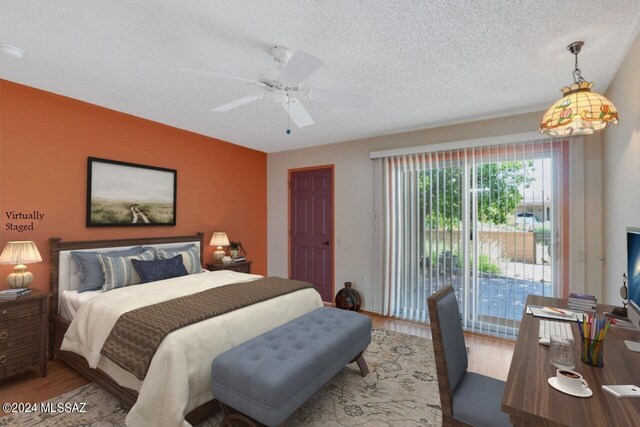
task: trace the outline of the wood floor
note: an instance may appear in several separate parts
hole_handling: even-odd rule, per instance
[[[86,379],[61,361],[53,360],[48,363],[48,376],[43,378],[35,371],[14,376],[0,382],[0,403],[11,402],[41,402],[88,383]],[[506,380],[515,344],[514,342],[472,334],[465,334],[466,344],[469,348],[469,371],[475,372],[503,380]],[[428,325],[388,318],[373,314],[366,313],[372,317],[374,328],[386,329],[431,339],[431,332]],[[0,410],[0,417],[6,415]]]
[[[468,355],[469,363],[468,370],[505,381],[507,377],[515,345],[515,341],[508,340],[472,333],[465,333],[465,341],[466,345],[469,349]],[[373,319],[373,327],[390,330],[431,339],[431,331],[429,325],[416,322],[406,321],[370,314]]]
[[[42,402],[88,383],[89,381],[67,365],[65,362],[56,359],[49,362],[47,366],[47,377],[41,377],[38,370],[17,375],[4,380],[0,386],[0,403],[11,402]],[[5,415],[1,410],[0,416]]]

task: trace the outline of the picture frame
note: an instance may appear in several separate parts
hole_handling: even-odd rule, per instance
[[[175,226],[177,209],[177,170],[152,166],[93,157],[88,157],[87,166],[86,227],[93,227],[160,226]]]

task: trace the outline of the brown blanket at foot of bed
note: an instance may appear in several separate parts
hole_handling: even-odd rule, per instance
[[[119,317],[101,351],[103,355],[141,380],[145,377],[152,359],[165,336],[174,331],[189,325],[257,303],[314,286],[309,283],[275,277],[268,277],[254,281],[221,286],[201,292],[133,310],[125,313]]]

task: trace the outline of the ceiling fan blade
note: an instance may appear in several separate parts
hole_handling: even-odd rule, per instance
[[[312,74],[324,64],[323,61],[303,51],[299,50],[298,49],[284,67],[278,79],[283,82],[290,83],[300,83]]]
[[[311,89],[309,92],[309,98],[314,101],[342,106],[353,107],[367,107],[371,105],[372,99],[367,96],[356,95],[338,92],[316,89]]]
[[[265,84],[258,81],[222,74],[209,71],[199,70],[186,67],[180,67],[179,69],[180,71],[197,73],[210,75],[219,78],[234,80],[257,85],[264,87],[266,87]]]
[[[314,124],[313,120],[301,102],[295,98],[291,98],[290,101],[282,103],[283,108],[287,111],[289,115],[296,125],[296,126],[300,128],[308,126]]]
[[[215,108],[209,111],[216,112],[225,112],[241,106],[255,101],[260,99],[264,97],[264,94],[259,94],[257,95],[253,95],[244,97],[231,102],[227,103]]]

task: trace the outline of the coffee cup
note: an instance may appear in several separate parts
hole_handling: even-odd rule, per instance
[[[565,369],[558,369],[557,371],[556,382],[559,388],[565,391],[576,394],[582,393],[583,390],[589,388],[588,383],[583,379],[582,375],[577,372],[571,370]]]

